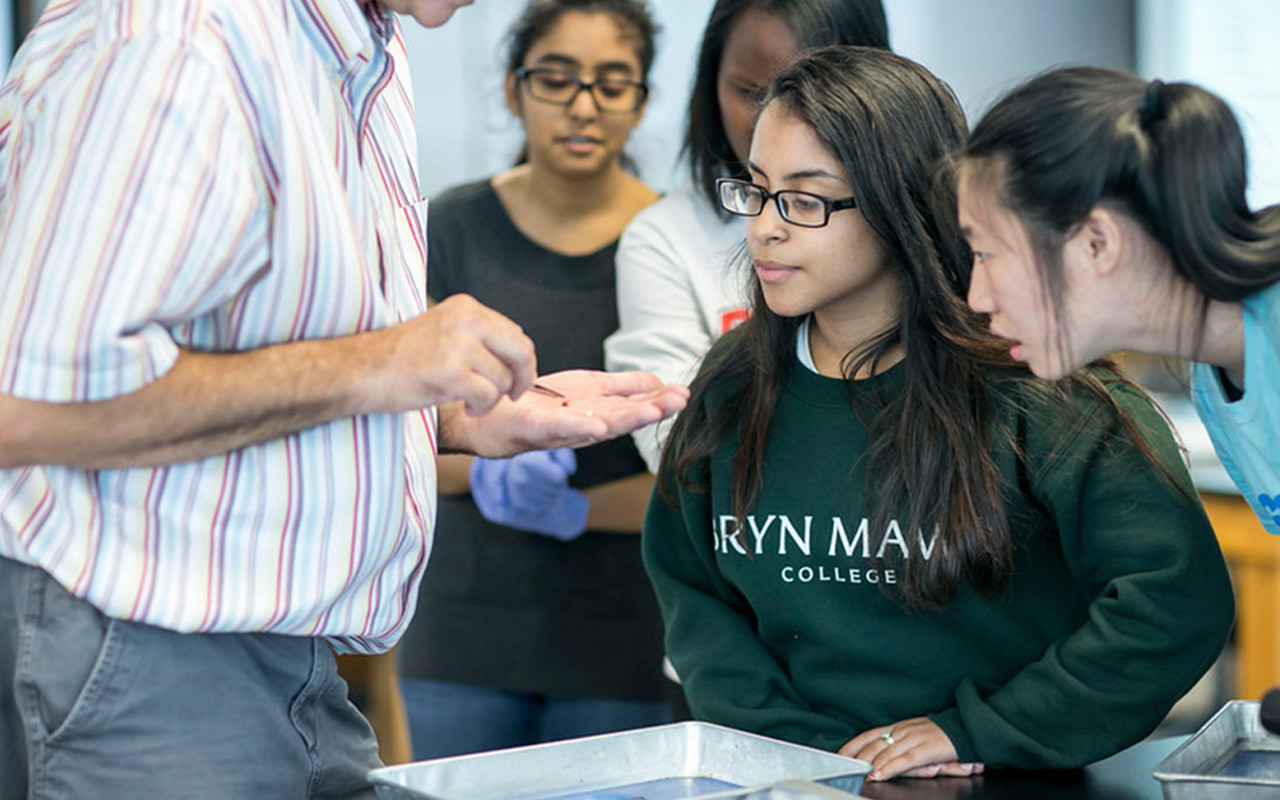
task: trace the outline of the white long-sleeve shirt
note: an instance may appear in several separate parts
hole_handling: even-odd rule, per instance
[[[0,393],[49,402],[90,402],[134,392],[170,370],[180,349],[227,353],[295,340],[339,336],[383,327],[425,311],[425,202],[418,196],[413,110],[405,54],[394,16],[352,0],[288,0],[272,3],[232,0],[54,0],[16,56],[0,101]],[[373,652],[391,646],[407,623],[430,544],[435,492],[434,423],[430,412],[343,419],[216,457],[151,469],[84,470],[53,466],[0,471],[0,555],[37,566],[108,615],[181,631],[274,633],[333,637],[342,648]]]
[[[610,371],[639,370],[651,372],[667,383],[688,384],[712,341],[747,318],[747,274],[741,269],[745,227],[741,218],[723,216],[690,184],[683,185],[639,213],[623,231],[616,258],[620,328],[605,341],[606,366]],[[669,422],[641,429],[632,435],[651,472],[656,470]]]

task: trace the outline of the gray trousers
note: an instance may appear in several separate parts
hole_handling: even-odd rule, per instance
[[[41,570],[0,557],[0,800],[105,800],[147,798],[210,800],[291,800],[295,798],[373,798],[364,774],[379,765],[373,731],[347,697],[347,686],[337,674],[333,653],[323,640],[258,634],[184,634],[109,618],[65,590]]]

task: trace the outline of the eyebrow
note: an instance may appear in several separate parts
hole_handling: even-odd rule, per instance
[[[582,65],[576,58],[556,53],[547,53],[536,60],[536,65],[561,66],[572,69],[581,69]],[[596,65],[595,71],[597,75],[606,72],[624,72],[634,75],[635,69],[630,63],[618,61],[609,61]]]
[[[844,177],[819,168],[810,169],[793,172],[783,176],[782,181],[794,181],[815,178],[821,178],[832,179],[844,183],[846,179]],[[767,179],[769,175],[755,162],[748,160],[748,169],[759,174]]]

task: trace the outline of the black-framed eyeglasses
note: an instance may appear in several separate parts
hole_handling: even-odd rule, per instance
[[[648,86],[644,83],[621,78],[603,77],[587,83],[572,72],[555,68],[541,67],[520,67],[515,72],[516,79],[525,85],[531,97],[539,101],[566,106],[570,106],[582,91],[587,90],[600,112],[624,114],[636,112],[647,98]]]
[[[760,215],[769,199],[774,201],[781,217],[789,223],[805,228],[819,228],[827,225],[831,213],[856,207],[855,197],[832,199],[800,190],[782,190],[771,192],[751,182],[732,178],[721,178],[716,180],[717,194],[722,208],[735,215],[753,217]]]

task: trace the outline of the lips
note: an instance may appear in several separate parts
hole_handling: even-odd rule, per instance
[[[593,137],[582,135],[571,135],[569,136],[559,137],[556,141],[571,152],[589,152],[602,145],[602,140]]]
[[[1011,343],[1010,350],[1010,355],[1013,360],[1018,361],[1025,361],[1023,343],[1007,335],[996,329],[995,325],[990,325],[988,329],[993,336],[1003,339]]]
[[[757,260],[754,265],[757,275],[762,283],[777,283],[785,280],[800,270],[796,267],[790,266],[771,261]]]

